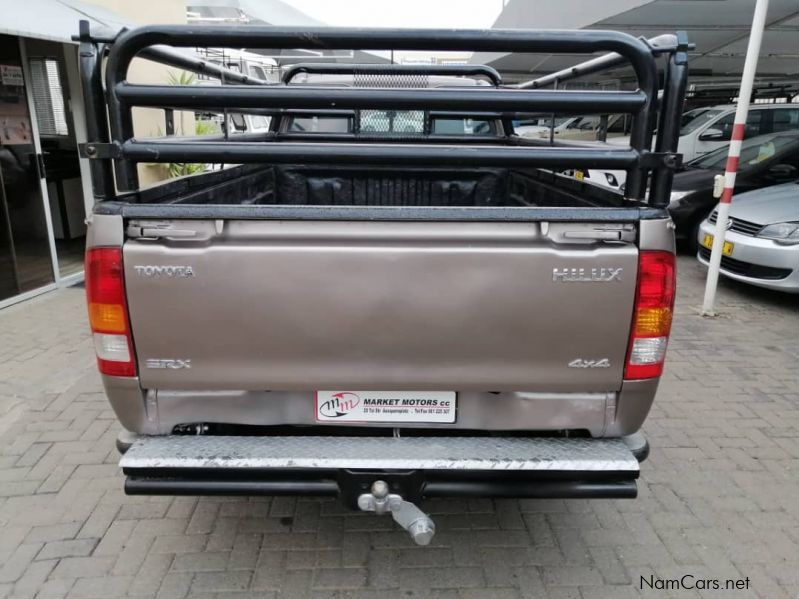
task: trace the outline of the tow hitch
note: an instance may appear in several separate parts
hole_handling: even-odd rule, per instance
[[[125,492],[132,495],[309,495],[339,497],[346,506],[378,514],[390,513],[420,546],[429,544],[436,530],[431,518],[416,506],[421,500],[450,497],[595,498],[634,498],[640,469],[638,460],[646,457],[647,444],[641,435],[615,439],[547,437],[364,437],[167,435],[137,437],[119,461],[126,478]]]
[[[409,533],[413,541],[418,545],[426,546],[430,543],[435,533],[435,525],[431,518],[412,503],[404,500],[400,495],[389,493],[389,484],[382,480],[376,480],[371,487],[371,492],[362,494],[358,497],[357,504],[362,511],[373,512],[377,514],[391,513],[394,520]]]

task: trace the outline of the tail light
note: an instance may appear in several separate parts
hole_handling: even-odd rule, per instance
[[[86,253],[85,271],[86,275],[86,287],[89,317],[100,372],[107,375],[131,377],[137,375],[126,303],[121,248],[89,248]]]
[[[662,373],[671,326],[676,283],[675,278],[675,259],[673,253],[662,251],[640,251],[635,305],[624,379],[643,379],[659,377]]]

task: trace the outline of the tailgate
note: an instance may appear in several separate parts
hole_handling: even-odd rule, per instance
[[[303,390],[332,389],[441,390],[614,391],[620,389],[633,307],[638,251],[633,243],[585,240],[565,232],[578,224],[518,223],[227,221],[182,221],[136,222],[144,238],[129,238],[124,245],[124,266],[132,331],[142,387],[190,390]],[[146,239],[146,228],[177,229],[173,233]]]

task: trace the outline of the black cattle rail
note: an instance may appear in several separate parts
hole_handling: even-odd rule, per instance
[[[114,38],[91,37],[87,24],[81,23],[80,51],[89,138],[83,153],[92,159],[92,176],[97,201],[115,199],[112,160],[116,166],[116,188],[124,192],[138,189],[137,162],[281,162],[460,166],[501,165],[530,168],[602,168],[627,170],[626,198],[643,201],[652,172],[651,207],[667,206],[671,170],[679,164],[676,147],[687,69],[685,40],[676,36],[655,44],[615,31],[431,30],[239,27],[158,25],[124,31]],[[629,148],[545,147],[498,138],[494,144],[455,139],[446,144],[404,143],[354,139],[348,142],[283,140],[278,133],[240,142],[233,137],[172,141],[168,138],[134,139],[132,107],[268,113],[302,110],[322,111],[372,109],[440,111],[499,114],[504,122],[524,113],[595,114],[624,113],[633,116]],[[503,86],[496,70],[481,65],[423,66],[391,65],[298,65],[288,70],[281,83],[269,84],[182,54],[172,48],[219,47],[264,49],[395,50],[590,54],[607,51],[609,59],[589,61],[591,72],[627,61],[635,73],[639,89],[631,91],[605,91],[537,89],[549,82],[546,78],[532,85]],[[417,88],[313,86],[286,83],[299,72],[381,75],[466,75],[487,78],[491,85]],[[136,56],[216,77],[234,85],[204,86],[139,85],[127,82],[129,65]],[[664,72],[664,91],[658,118],[658,74],[656,57],[668,54],[668,66]],[[655,152],[651,152],[654,127],[660,129]],[[104,89],[100,65],[107,52]]]

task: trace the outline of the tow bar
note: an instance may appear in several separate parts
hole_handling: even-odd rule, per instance
[[[363,511],[379,514],[391,513],[394,520],[409,533],[413,541],[418,545],[425,546],[430,543],[435,533],[435,525],[431,518],[413,503],[404,500],[400,495],[389,493],[389,484],[382,480],[377,480],[372,484],[370,493],[361,494],[357,501],[358,507]]]
[[[456,497],[595,498],[631,498],[636,496],[636,480],[649,446],[641,435],[612,439],[546,437],[376,437],[167,435],[136,437],[119,462],[126,477],[125,492],[131,495],[309,495],[339,497],[346,506],[378,514],[390,514],[418,545],[429,545],[435,533],[434,521],[415,504],[424,499]]]

